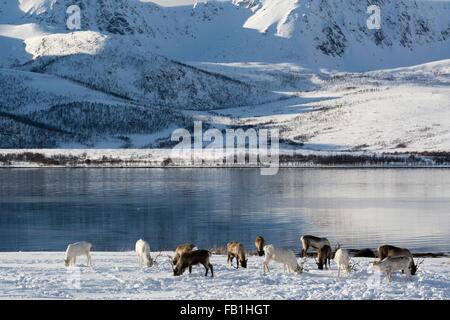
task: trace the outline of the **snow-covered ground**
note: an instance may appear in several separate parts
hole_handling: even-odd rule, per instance
[[[204,278],[204,267],[194,267],[192,275],[186,274],[180,277],[173,277],[167,255],[161,255],[158,259],[158,265],[151,268],[143,269],[138,267],[134,252],[93,252],[93,268],[84,266],[85,260],[79,257],[79,268],[65,268],[62,260],[64,255],[62,252],[21,252],[17,253],[0,253],[0,299],[450,299],[450,258],[426,258],[417,276],[410,278],[400,273],[395,274],[391,283],[387,282],[385,276],[371,269],[370,258],[354,258],[358,269],[349,276],[338,278],[336,265],[332,262],[332,270],[318,271],[313,264],[313,260],[309,259],[305,266],[307,271],[300,275],[283,273],[283,266],[274,263],[270,265],[271,271],[266,275],[262,274],[262,257],[249,256],[248,269],[237,269],[226,266],[226,256],[213,254],[212,259],[215,274],[214,278]]]

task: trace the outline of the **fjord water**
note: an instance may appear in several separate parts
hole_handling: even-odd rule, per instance
[[[178,244],[191,241],[203,249],[224,246],[229,240],[239,240],[252,250],[254,238],[260,233],[271,243],[299,250],[299,235],[304,234],[326,236],[334,243],[339,242],[347,248],[375,248],[383,242],[411,248],[416,252],[450,252],[450,170],[440,169],[281,169],[277,176],[261,176],[259,170],[247,169],[5,169],[0,171],[0,251],[64,250],[68,243],[83,240],[92,242],[96,251],[112,251],[133,250],[136,239],[143,238],[149,241],[153,250],[173,249]]]

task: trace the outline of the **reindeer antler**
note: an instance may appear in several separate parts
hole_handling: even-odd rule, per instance
[[[416,266],[417,270],[418,269],[420,268],[418,267],[424,263],[424,259],[420,259],[422,260],[418,260]]]
[[[158,252],[160,253],[153,259],[153,263],[157,265],[158,263],[157,264],[157,260],[162,254],[162,252]]]
[[[360,266],[360,263],[358,262],[354,263],[351,263],[349,264],[351,272],[352,271],[357,271],[358,269],[356,268]]]
[[[169,263],[173,271],[174,267],[173,262],[173,257],[169,255],[167,255],[165,256],[169,259]]]

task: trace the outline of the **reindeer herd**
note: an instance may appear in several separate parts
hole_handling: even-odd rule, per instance
[[[255,241],[256,253],[260,256],[264,256],[263,267],[263,273],[269,272],[269,262],[283,263],[284,271],[301,274],[304,270],[304,265],[308,256],[307,252],[310,247],[317,251],[314,258],[319,270],[331,268],[331,260],[334,260],[338,267],[338,278],[342,270],[349,274],[355,267],[351,262],[349,251],[342,248],[338,242],[333,253],[330,242],[327,238],[321,238],[309,235],[305,235],[300,238],[301,246],[301,259],[299,264],[294,251],[267,244],[263,236],[258,236]],[[379,260],[372,263],[374,268],[386,274],[389,283],[393,272],[400,271],[410,276],[415,275],[422,261],[416,264],[411,253],[408,249],[399,248],[391,245],[383,245],[377,248]],[[213,266],[210,261],[211,252],[207,250],[200,250],[193,244],[187,243],[177,246],[174,257],[168,256],[175,276],[181,276],[188,269],[191,274],[193,266],[202,265],[205,269],[205,277],[209,273],[214,276]],[[91,265],[91,254],[92,244],[84,241],[68,245],[64,260],[66,266],[75,266],[77,256],[87,256],[87,265]],[[231,267],[236,259],[236,270],[240,267],[247,268],[247,254],[243,245],[237,241],[232,241],[227,244],[227,263]],[[161,253],[153,260],[149,243],[141,239],[136,242],[135,249],[139,266],[152,267]]]

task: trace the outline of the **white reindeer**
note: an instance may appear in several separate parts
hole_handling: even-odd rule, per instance
[[[396,271],[400,271],[404,270],[409,277],[415,273],[414,266],[414,262],[410,256],[398,256],[396,257],[387,257],[381,261],[377,261],[373,262],[373,266],[377,269],[382,272],[386,272],[387,276],[388,282],[391,282],[391,274]]]
[[[338,267],[338,277],[340,277],[341,268],[343,268],[347,273],[348,274],[351,272],[350,259],[349,255],[348,250],[340,248],[340,246],[338,246],[337,251],[336,249],[335,255],[333,260],[337,263]]]
[[[284,271],[288,270],[290,272],[303,273],[303,260],[300,266],[298,263],[295,254],[292,250],[287,250],[276,247],[272,245],[267,245],[263,248],[265,256],[263,267],[263,271],[265,275],[266,271],[269,271],[268,265],[272,260],[279,263],[282,263],[284,267]]]
[[[149,243],[141,239],[140,239],[136,242],[135,249],[138,258],[138,262],[139,266],[145,265],[144,266],[150,267],[152,266],[154,261],[151,257],[150,251],[150,247]]]
[[[87,259],[87,265],[91,267],[91,257],[90,253],[92,246],[92,244],[88,242],[84,241],[80,242],[78,242],[73,244],[69,244],[66,251],[65,256],[64,262],[66,267],[73,266],[75,266],[76,262],[76,257],[84,255],[86,255]]]

